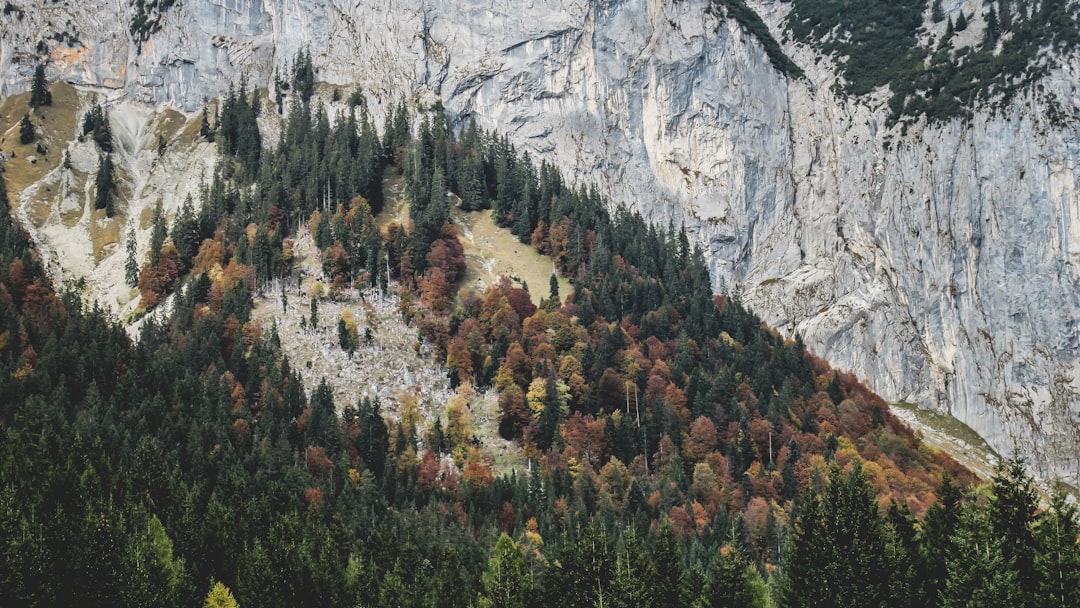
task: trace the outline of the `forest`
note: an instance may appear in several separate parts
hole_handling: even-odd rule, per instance
[[[310,58],[300,55],[277,85],[276,108],[242,82],[205,116],[201,136],[218,144],[224,161],[171,222],[157,212],[147,259],[129,259],[129,277],[149,311],[171,296],[170,315],[146,314],[136,341],[102,307],[81,300],[78,283],[53,287],[27,234],[14,219],[0,178],[0,595],[5,606],[645,606],[1080,606],[1080,549],[1076,508],[1062,496],[1041,499],[1020,457],[1004,459],[992,480],[979,480],[946,454],[929,449],[867,387],[766,326],[732,294],[714,295],[702,252],[679,226],[655,226],[587,186],[566,184],[557,169],[518,153],[506,137],[452,121],[440,106],[410,110],[403,100],[377,129],[361,90],[329,108],[316,94]],[[437,349],[455,386],[498,390],[500,434],[519,442],[531,462],[527,472],[500,476],[453,419],[422,420],[372,399],[336,404],[327,383],[305,387],[273,327],[252,322],[253,294],[293,280],[293,238],[309,225],[331,282],[325,298],[359,286],[400,292],[403,318]],[[554,279],[537,307],[525,287],[507,279],[475,297],[458,292],[464,260],[450,207],[491,210],[498,223],[550,258],[575,291],[561,298]],[[378,225],[385,175],[400,175],[406,182],[410,221]],[[272,112],[288,113],[279,141],[265,146],[256,117]],[[342,348],[357,347],[343,331]]]

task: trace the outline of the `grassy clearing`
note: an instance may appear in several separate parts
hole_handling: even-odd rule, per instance
[[[510,231],[496,226],[491,211],[466,212],[455,209],[452,215],[459,230],[466,256],[467,268],[461,287],[461,295],[472,293],[478,295],[483,293],[488,286],[498,281],[501,276],[508,276],[516,282],[528,286],[534,303],[539,305],[541,299],[548,296],[550,275],[554,272],[552,261],[529,246],[521,243]],[[566,278],[559,277],[559,297],[564,300],[572,291],[572,286]]]
[[[503,439],[498,432],[499,415],[498,408],[498,395],[493,389],[478,395],[471,403],[475,433],[482,443],[481,452],[493,461],[493,469],[496,475],[506,475],[516,471],[519,475],[527,470],[528,462],[521,448],[517,443]]]
[[[1000,456],[986,441],[967,425],[950,415],[921,408],[914,404],[903,402],[890,404],[891,410],[900,418],[921,434],[924,442],[935,449],[947,452],[959,462],[973,471],[981,478],[988,479],[992,476],[995,463],[999,460]]]
[[[17,200],[19,194],[27,187],[39,181],[50,171],[59,165],[68,142],[76,135],[76,124],[80,101],[78,92],[67,83],[59,82],[51,84],[52,104],[31,112],[28,104],[29,94],[23,93],[4,99],[0,104],[0,149],[9,157],[5,167],[5,179],[13,201]],[[33,142],[23,145],[19,143],[19,121],[28,111],[37,131],[37,136]],[[36,146],[40,142],[48,150],[43,154],[37,153]]]

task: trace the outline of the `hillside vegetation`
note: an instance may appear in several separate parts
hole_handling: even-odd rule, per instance
[[[135,342],[104,312],[70,292],[54,292],[26,235],[9,215],[6,192],[0,189],[0,595],[8,605],[194,605],[231,594],[241,606],[1075,606],[1080,588],[1076,509],[1058,499],[1042,511],[1019,459],[998,468],[989,486],[947,456],[927,447],[868,388],[785,339],[731,297],[712,294],[702,251],[691,246],[683,229],[653,225],[469,124],[452,129],[439,106],[410,112],[402,102],[378,132],[366,114],[361,93],[332,118],[309,86],[311,64],[298,59],[286,105],[288,119],[278,144],[262,147],[257,117],[274,109],[240,84],[199,136],[217,141],[225,160],[203,186],[197,204],[185,203],[170,224],[155,212],[148,259],[138,260],[138,284],[147,310],[172,297],[171,314],[147,316]],[[307,300],[304,324],[322,334],[336,325],[338,347],[347,357],[365,347],[364,323],[379,317],[378,307],[394,300],[403,323],[443,362],[454,396],[402,395],[395,404],[374,386],[338,395],[325,379],[308,382],[282,346],[282,329],[255,309],[255,295]],[[506,277],[477,295],[459,293],[467,262],[451,201],[466,211],[489,209],[495,222],[547,257],[574,293],[564,295],[557,279],[537,305],[523,288]],[[493,406],[482,398],[475,413],[467,398],[472,392],[495,391],[499,433],[530,458],[526,470],[498,476],[474,437],[476,416]],[[405,222],[376,220],[384,206],[383,179],[399,175],[411,205]],[[322,290],[299,272],[319,251]],[[369,294],[377,315],[369,317],[357,294]]]
[[[888,86],[892,95],[889,103],[893,120],[926,116],[932,121],[971,116],[976,102],[1005,105],[1018,92],[1048,73],[1057,60],[1080,44],[1080,7],[1074,3],[1045,0],[995,0],[977,4],[979,14],[965,14],[963,6],[946,15],[941,0],[905,2],[878,0],[793,0],[786,27],[791,37],[834,59],[843,78],[842,91],[852,95],[865,95],[879,87]]]

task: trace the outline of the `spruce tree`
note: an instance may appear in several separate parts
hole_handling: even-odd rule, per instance
[[[139,268],[136,257],[137,245],[134,224],[130,224],[126,237],[125,282],[131,287],[136,287],[138,282],[138,276]]]
[[[51,94],[48,89],[48,85],[46,80],[44,64],[38,63],[35,69],[31,88],[29,104],[31,108],[36,109],[44,105],[51,105]]]
[[[788,557],[783,592],[785,603],[793,608],[813,608],[883,606],[888,596],[889,574],[883,525],[874,496],[863,475],[860,465],[857,461],[850,474],[845,475],[835,466],[823,494],[819,497],[812,490],[804,500],[795,522],[793,544]]]
[[[155,205],[152,218],[152,229],[149,247],[149,262],[152,267],[157,265],[160,257],[161,249],[163,247],[167,234],[166,223],[162,200],[158,199]]]
[[[114,169],[110,154],[107,154],[99,160],[99,164],[95,181],[95,209],[104,209],[107,217],[113,217],[115,210],[113,201],[114,177],[113,173]]]
[[[202,137],[208,142],[212,143],[214,140],[214,132],[211,127],[208,115],[208,108],[204,105],[202,112],[201,122],[199,134]]]
[[[1031,477],[1027,474],[1023,457],[1015,456],[997,465],[993,479],[993,492],[989,507],[989,516],[993,537],[1001,540],[1001,549],[1004,559],[1015,568],[1023,607],[1035,607],[1038,585],[1034,562],[1036,549],[1034,533],[1035,515],[1038,505],[1037,494]]]
[[[26,113],[20,121],[19,140],[22,145],[26,145],[34,141],[35,135],[35,128],[29,117],[29,113]]]
[[[1039,551],[1036,555],[1035,565],[1039,579],[1038,596],[1042,605],[1058,608],[1080,606],[1080,545],[1077,541],[1080,531],[1076,506],[1067,502],[1064,495],[1056,492],[1051,501],[1050,507],[1037,528],[1036,539]]]
[[[1003,549],[1008,540],[996,536],[985,512],[974,506],[969,506],[962,510],[960,521],[954,540],[954,549],[947,559],[947,577],[939,605],[945,608],[989,608],[1026,606],[1014,559],[1008,556]]]
[[[532,594],[536,591],[531,574],[519,549],[512,539],[505,534],[501,534],[488,562],[487,570],[480,576],[483,589],[477,606],[496,608],[524,608],[532,604]]]

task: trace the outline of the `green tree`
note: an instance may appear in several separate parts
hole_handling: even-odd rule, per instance
[[[1067,503],[1064,495],[1056,492],[1051,501],[1050,507],[1041,520],[1036,532],[1036,540],[1038,547],[1035,564],[1039,579],[1039,588],[1037,592],[1040,606],[1066,608],[1080,605],[1080,545],[1077,541],[1080,531],[1077,516],[1077,506]]]
[[[29,104],[31,108],[36,109],[44,105],[51,105],[51,93],[49,92],[48,85],[45,74],[45,67],[43,63],[38,63],[35,68],[31,87]]]
[[[137,287],[139,267],[136,257],[137,249],[137,245],[134,224],[130,224],[127,232],[125,246],[126,251],[125,266],[125,281],[131,288]]]
[[[889,580],[885,538],[882,520],[872,491],[864,479],[860,466],[857,462],[850,474],[845,475],[835,466],[824,492],[820,497],[812,489],[805,498],[795,522],[792,547],[787,560],[783,592],[784,603],[793,608],[812,608],[879,606],[886,604]]]
[[[932,19],[934,23],[939,23],[945,19],[941,0],[933,0],[932,7]]]
[[[715,557],[707,577],[702,596],[694,602],[693,608],[726,608],[730,607],[751,608],[767,608],[771,605],[766,587],[759,573],[747,560],[740,550],[728,546],[728,551]]]
[[[115,207],[113,201],[113,192],[115,187],[114,176],[114,169],[110,154],[107,154],[99,160],[99,164],[95,180],[95,209],[104,209],[107,217],[112,217],[115,212]]]
[[[623,536],[622,547],[618,552],[612,585],[611,608],[636,608],[640,606],[659,606],[655,591],[656,571],[655,566],[631,527]]]
[[[919,535],[920,556],[918,574],[916,578],[920,587],[919,595],[927,605],[940,605],[942,600],[941,595],[945,587],[948,557],[955,549],[955,535],[958,528],[961,509],[961,494],[959,489],[953,482],[951,476],[945,475],[936,492],[937,501],[930,506],[925,516]]]
[[[35,135],[35,128],[29,117],[29,113],[25,113],[20,121],[19,140],[22,145],[26,145],[34,141]]]
[[[145,527],[130,538],[128,552],[129,572],[126,578],[127,594],[133,605],[158,606],[176,605],[178,589],[184,574],[183,564],[173,556],[173,545],[163,526],[156,516],[151,516],[146,522]]]
[[[1035,514],[1038,507],[1038,499],[1032,478],[1027,474],[1024,459],[1017,455],[998,464],[992,482],[992,493],[989,505],[989,517],[993,539],[1000,539],[1004,560],[1016,569],[1017,581],[1022,596],[1022,606],[1033,607],[1036,602],[1038,583],[1035,568],[1036,543],[1034,534]]]
[[[151,267],[156,266],[160,258],[160,254],[167,235],[166,222],[162,201],[159,197],[155,204],[152,217],[152,228],[149,246],[149,261]]]
[[[215,582],[205,599],[203,608],[238,608],[238,604],[234,598],[232,592],[220,582]]]
[[[482,590],[477,605],[486,608],[523,608],[529,604],[530,597],[536,591],[531,574],[518,547],[510,537],[502,533],[497,542],[485,572],[481,576]]]
[[[208,142],[212,143],[214,140],[214,132],[210,125],[208,114],[208,108],[204,105],[202,112],[202,114],[199,135],[205,139]]]
[[[334,408],[333,395],[324,377],[312,396],[311,403],[311,412],[309,417],[307,430],[308,444],[322,447],[326,449],[328,453],[333,453],[338,447],[338,417]]]
[[[939,605],[945,608],[986,608],[1008,606],[1022,606],[1023,597],[1014,560],[1007,556],[1002,549],[1007,540],[997,537],[984,510],[975,506],[968,506],[962,510],[959,527],[954,537],[954,549],[946,561],[947,577]]]

